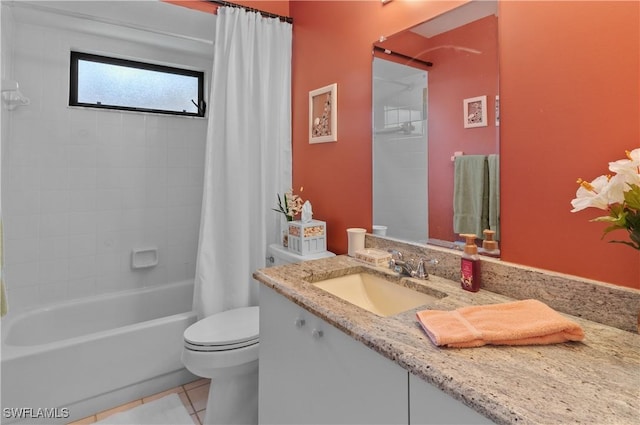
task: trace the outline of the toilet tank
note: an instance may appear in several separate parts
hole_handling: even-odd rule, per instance
[[[267,253],[267,267],[276,266],[286,264],[296,263],[309,260],[332,257],[336,255],[329,251],[320,252],[306,255],[301,255],[288,250],[288,248],[276,243],[268,246]]]

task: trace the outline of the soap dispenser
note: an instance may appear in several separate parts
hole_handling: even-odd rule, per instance
[[[498,242],[494,240],[495,235],[495,231],[490,230],[486,228],[483,232],[485,238],[482,244],[482,249],[480,250],[480,254],[498,258],[500,257],[500,251],[498,247]]]
[[[464,250],[461,261],[461,285],[462,289],[473,292],[477,292],[480,288],[481,283],[480,272],[480,261],[478,253],[478,248],[475,243],[476,235],[474,234],[461,234],[466,240]]]

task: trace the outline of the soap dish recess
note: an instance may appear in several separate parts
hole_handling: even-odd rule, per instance
[[[362,249],[355,252],[355,258],[368,264],[375,266],[386,266],[391,258],[391,254],[381,250],[375,249]]]
[[[143,248],[133,248],[131,256],[131,269],[141,269],[155,267],[158,263],[158,251],[157,247],[147,247]]]

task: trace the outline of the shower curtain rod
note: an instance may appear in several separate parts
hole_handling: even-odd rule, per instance
[[[392,51],[379,46],[373,45],[374,51],[378,51],[388,55],[391,55],[401,57],[410,61],[414,61],[422,64],[428,67],[434,66],[433,65],[433,63],[428,61],[424,61],[413,57]]]
[[[242,8],[252,12],[260,13],[262,16],[270,18],[277,18],[283,21],[288,23],[293,24],[293,20],[291,17],[279,15],[242,5],[222,0],[206,0],[207,2],[215,4],[219,6],[226,6],[231,7]]]

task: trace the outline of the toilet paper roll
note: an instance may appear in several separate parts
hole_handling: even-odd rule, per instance
[[[355,252],[359,250],[364,249],[364,244],[366,229],[362,228],[347,228],[348,240],[348,255],[355,258]]]

